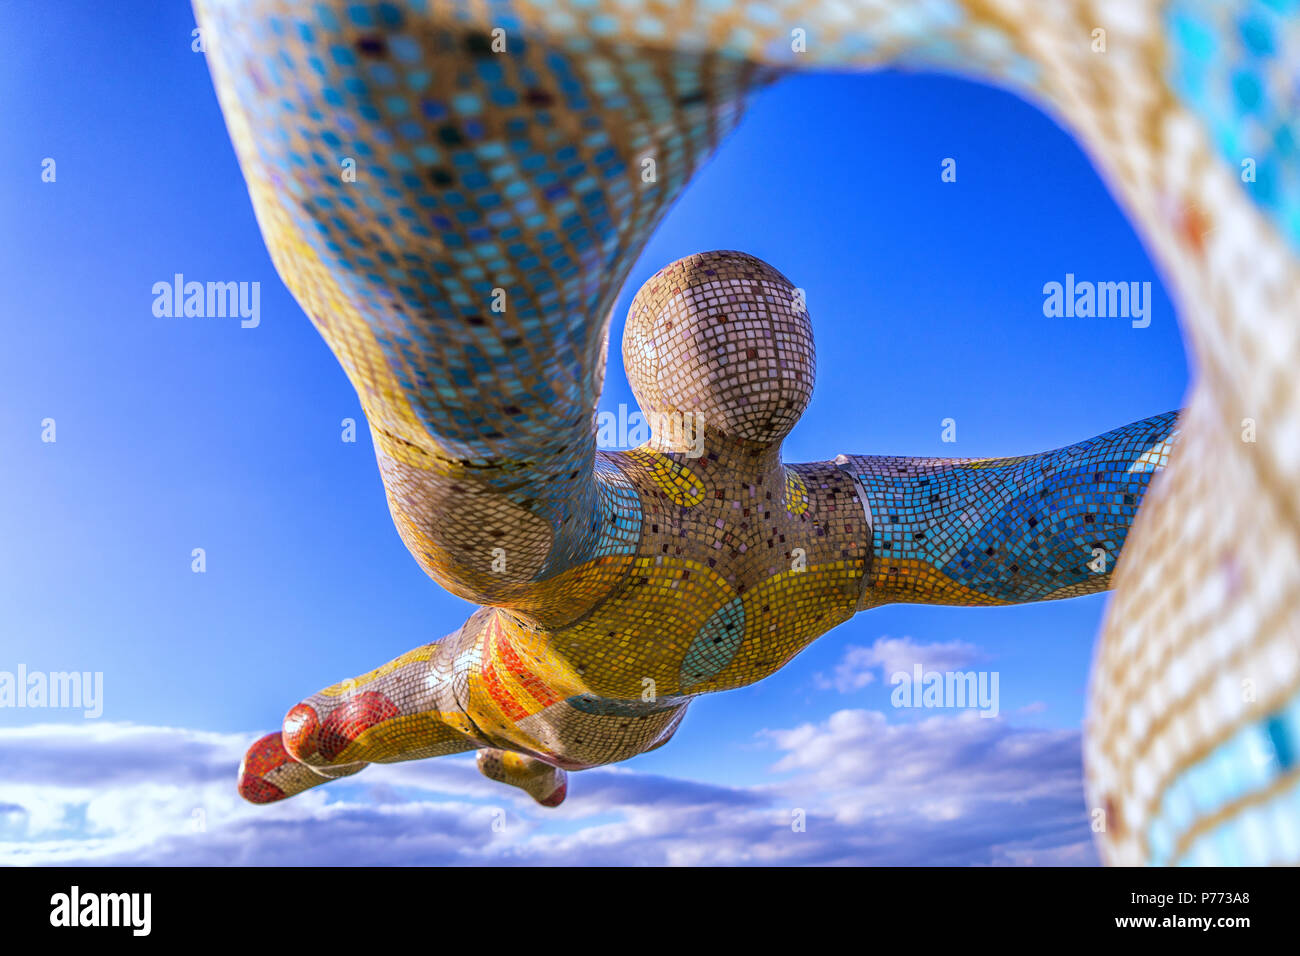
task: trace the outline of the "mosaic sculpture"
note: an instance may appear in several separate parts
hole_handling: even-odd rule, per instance
[[[668,4],[607,0],[524,2],[197,0],[213,76],[263,232],[279,272],[341,361],[364,404],[396,526],[419,564],[449,591],[483,605],[457,632],[302,702],[246,755],[239,790],[256,803],[274,801],[373,763],[479,750],[479,769],[551,806],[565,798],[566,771],[624,759],[667,742],[692,696],[758,681],[855,611],[892,601],[993,605],[1077,595],[1117,586],[1095,661],[1086,736],[1089,804],[1106,859],[1116,862],[1300,862],[1300,591],[1300,392],[1292,373],[1300,354],[1300,187],[1294,93],[1300,46],[1295,0],[1126,2],[995,0],[713,0]],[[640,404],[660,424],[648,445],[626,453],[597,452],[593,416],[603,377],[610,310],[633,261],[668,206],[736,122],[751,91],[794,70],[902,65],[954,70],[1009,86],[1056,112],[1092,155],[1165,271],[1200,371],[1175,435],[1175,415],[1161,415],[1057,452],[1008,460],[939,460],[842,456],[827,462],[784,466],[779,445],[808,403],[814,368],[811,328],[801,292],[769,265],[737,252],[694,255],[656,274],[633,301],[623,357]]]

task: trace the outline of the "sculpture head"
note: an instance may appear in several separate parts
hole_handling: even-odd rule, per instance
[[[706,432],[763,445],[777,445],[790,431],[810,402],[815,368],[813,335],[802,292],[769,264],[741,252],[719,251],[687,256],[660,270],[642,286],[631,304],[623,338],[623,356],[628,379],[641,408],[652,422],[702,423]],[[654,424],[656,443],[664,444],[659,424]]]

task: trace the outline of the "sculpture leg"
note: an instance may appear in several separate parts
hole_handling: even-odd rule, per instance
[[[414,650],[369,673],[325,689],[294,706],[287,715],[281,732],[262,737],[250,748],[240,769],[239,793],[252,802],[265,803],[283,799],[337,777],[353,775],[370,762],[394,762],[446,755],[476,749],[484,744],[466,715],[456,691],[455,654],[461,633]]]

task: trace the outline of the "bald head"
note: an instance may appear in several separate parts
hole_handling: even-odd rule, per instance
[[[707,429],[737,439],[764,444],[778,444],[792,428],[810,401],[815,365],[811,324],[801,295],[781,273],[752,255],[720,250],[686,257],[664,268],[644,284],[631,305],[623,340],[623,356],[629,382],[643,411],[653,418],[695,416]]]

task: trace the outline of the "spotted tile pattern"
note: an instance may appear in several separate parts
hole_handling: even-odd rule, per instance
[[[888,600],[990,603],[1064,596],[1116,584],[1093,670],[1086,744],[1089,812],[1103,811],[1102,852],[1111,862],[1300,862],[1300,828],[1288,714],[1300,695],[1300,425],[1295,68],[1296,0],[860,0],[721,0],[697,3],[411,0],[196,0],[219,97],[274,263],[355,384],[370,423],[396,527],[422,568],[451,591],[485,606],[451,637],[306,702],[286,728],[250,749],[240,789],[253,800],[277,799],[371,761],[481,749],[486,772],[550,802],[566,788],[550,770],[619,759],[668,740],[691,696],[760,679],[855,610]],[[726,255],[727,285],[695,264],[672,267],[639,301],[655,303],[627,362],[648,409],[706,412],[706,454],[691,459],[668,428],[631,454],[598,454],[591,420],[603,378],[609,313],[630,266],[664,212],[738,119],[751,92],[791,70],[902,66],[957,70],[1017,90],[1053,111],[1092,155],[1171,285],[1198,372],[1172,451],[1173,418],[1165,415],[1103,436],[1082,452],[991,463],[865,459],[783,466],[777,440],[797,418],[814,370],[795,302],[775,269]],[[1114,560],[1114,575],[1081,571],[1077,552],[1095,547]]]

